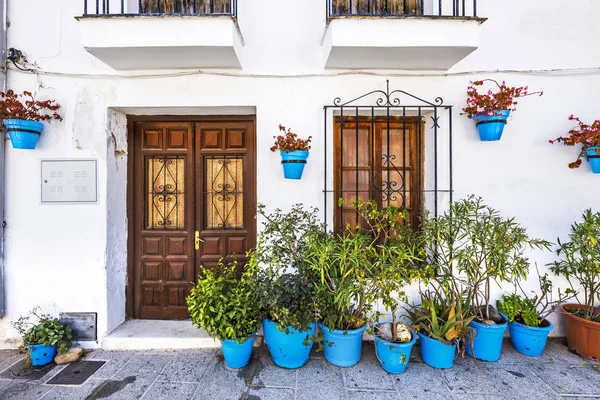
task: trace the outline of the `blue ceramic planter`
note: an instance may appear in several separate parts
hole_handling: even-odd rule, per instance
[[[532,327],[516,322],[509,322],[508,325],[512,344],[517,351],[528,356],[537,357],[542,355],[544,349],[549,335],[554,326],[550,321],[546,320],[550,326],[544,327]]]
[[[586,153],[589,162],[593,173],[598,174],[600,174],[600,154],[595,152],[597,151],[595,150],[600,149],[600,146],[591,146],[593,147],[589,147]]]
[[[495,115],[490,116],[483,114],[475,114],[473,118],[476,122],[476,125],[478,129],[481,141],[495,141],[500,140],[504,127],[507,123],[507,120],[510,114],[510,110],[500,110],[495,112]]]
[[[48,364],[53,361],[57,353],[57,345],[50,346],[46,346],[42,344],[36,345],[28,345],[32,366],[42,366]]]
[[[284,173],[284,177],[287,179],[301,179],[304,168],[306,164],[306,161],[309,155],[309,151],[301,151],[297,150],[292,152],[282,151],[280,152]]]
[[[295,329],[289,328],[290,333],[288,334],[279,330],[276,323],[267,319],[263,319],[262,324],[265,341],[274,363],[280,367],[292,369],[301,367],[308,361],[310,352],[313,344],[312,339],[316,334],[316,326],[314,322],[310,326],[310,330],[302,332]]]
[[[507,328],[507,323],[492,325],[486,325],[473,320],[469,325],[473,330],[474,337],[473,340],[473,347],[467,337],[466,352],[469,356],[485,361],[494,362],[500,360],[504,334]],[[506,322],[508,320],[504,317]]]
[[[377,356],[382,367],[386,371],[393,374],[399,374],[404,372],[407,368],[413,346],[416,342],[416,335],[411,330],[412,337],[411,341],[403,343],[393,343],[385,340],[376,335],[374,335]]]
[[[11,141],[13,148],[20,149],[35,149],[38,140],[44,125],[40,122],[15,119],[5,119],[3,122]]]
[[[456,353],[456,344],[452,345],[447,345],[435,339],[426,336],[419,332],[418,334],[422,358],[424,362],[432,367],[442,369],[447,369],[453,367]]]
[[[349,367],[358,363],[361,357],[362,343],[362,336],[367,327],[365,326],[355,330],[331,330],[327,327],[323,326],[324,339],[323,343],[324,347],[324,354],[327,361],[334,365],[344,367]]]
[[[221,340],[223,356],[228,367],[235,369],[241,368],[247,365],[251,356],[255,334],[252,334],[244,343],[239,344],[234,340],[227,339]]]

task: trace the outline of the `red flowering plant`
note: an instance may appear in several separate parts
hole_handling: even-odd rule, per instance
[[[544,92],[528,92],[528,86],[522,87],[512,87],[506,86],[505,80],[500,83],[492,79],[485,79],[471,82],[467,89],[467,100],[466,98],[467,107],[463,108],[463,114],[465,114],[471,119],[478,114],[483,114],[487,116],[501,115],[496,112],[502,110],[515,111],[518,103],[515,99],[518,98],[538,94],[540,97]],[[480,93],[479,90],[486,82],[492,82],[498,87],[498,91],[487,90],[487,93]]]
[[[0,120],[11,119],[16,119],[32,121],[61,120],[62,122],[62,117],[56,112],[61,106],[54,100],[48,100],[42,101],[36,100],[31,92],[25,91],[19,95],[10,89],[5,92],[0,92]]]
[[[571,120],[577,121],[578,126],[569,131],[569,136],[565,137],[559,137],[553,140],[549,140],[549,143],[554,144],[555,142],[562,143],[567,146],[574,146],[580,144],[582,145],[582,149],[575,161],[568,164],[569,168],[577,168],[581,165],[582,161],[581,159],[590,148],[591,147],[600,146],[600,120],[596,120],[590,125],[583,122],[577,117],[575,117],[571,114],[568,119]],[[600,147],[595,149],[596,154],[600,154]]]
[[[298,138],[297,134],[293,133],[290,128],[286,130],[285,126],[279,125],[279,131],[286,133],[283,135],[275,136],[275,144],[269,149],[273,152],[278,150],[288,152],[297,151],[307,151],[311,148],[310,143],[313,136],[309,136],[306,140]]]

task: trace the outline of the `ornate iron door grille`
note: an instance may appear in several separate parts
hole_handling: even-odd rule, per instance
[[[349,212],[341,208],[335,211],[339,198],[344,198],[344,204],[353,199],[374,200],[381,206],[394,205],[402,209],[409,209],[416,217],[409,222],[418,223],[426,208],[437,218],[443,204],[445,209],[452,200],[453,183],[452,174],[452,105],[445,105],[441,96],[430,102],[402,90],[390,90],[389,81],[386,81],[386,90],[375,90],[345,102],[336,96],[332,105],[324,105],[324,221],[329,224],[331,220],[331,211],[333,203],[333,230],[343,230],[348,219],[343,216]],[[333,141],[333,163],[329,158],[331,154],[327,145]],[[357,214],[355,224],[360,222]],[[333,135],[327,131],[332,128]],[[417,141],[411,145],[410,140]]]

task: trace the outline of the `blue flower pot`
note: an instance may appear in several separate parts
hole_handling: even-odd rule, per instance
[[[403,343],[393,343],[385,340],[376,335],[374,337],[377,356],[381,366],[387,372],[394,374],[399,374],[404,372],[407,368],[413,346],[416,342],[416,337],[415,333],[411,331],[412,337],[411,341]]]
[[[262,324],[265,341],[274,363],[280,367],[292,369],[301,367],[308,361],[310,352],[313,344],[312,340],[316,334],[316,327],[315,323],[311,323],[309,331],[302,332],[293,328],[289,328],[290,333],[288,334],[279,330],[276,323],[267,319],[263,319]]]
[[[424,362],[432,367],[440,369],[446,369],[453,368],[457,345],[447,345],[433,338],[429,338],[420,332],[418,333],[421,352],[421,356]]]
[[[528,356],[537,357],[542,355],[544,349],[549,335],[554,326],[550,321],[546,320],[550,326],[544,327],[532,327],[516,322],[509,322],[508,326],[513,347],[519,352]]]
[[[469,338],[467,338],[466,347],[466,353],[470,356],[485,361],[494,362],[500,359],[504,335],[507,328],[507,323],[492,325],[486,325],[473,320],[469,325],[472,328],[474,336],[472,346]],[[504,317],[506,322],[507,317]]]
[[[280,152],[284,173],[284,177],[287,179],[301,179],[304,168],[306,164],[306,161],[309,155],[309,151],[301,151],[297,150],[292,152],[282,151]]]
[[[600,149],[600,146],[591,146],[593,147],[589,147],[586,153],[589,162],[593,173],[598,174],[600,174],[600,153],[595,152],[597,151],[595,150]]]
[[[234,369],[241,368],[247,365],[251,356],[255,334],[252,334],[244,343],[239,344],[234,340],[227,339],[221,340],[222,346],[222,350],[225,362],[229,367]]]
[[[473,117],[476,122],[476,125],[478,129],[481,141],[495,141],[500,140],[504,127],[507,123],[507,120],[510,114],[510,110],[501,110],[495,111],[495,115],[489,116],[482,113],[476,114]]]
[[[327,361],[334,365],[342,367],[349,367],[355,365],[360,361],[362,348],[362,338],[363,334],[366,329],[366,325],[358,329],[352,330],[331,330],[325,326],[322,327],[324,335],[324,354]]]
[[[55,357],[57,353],[57,345],[50,346],[46,346],[42,344],[36,345],[28,345],[31,362],[33,366],[43,366],[52,362]]]
[[[44,125],[41,122],[15,119],[5,119],[3,122],[11,141],[13,148],[20,149],[35,149],[38,140]]]

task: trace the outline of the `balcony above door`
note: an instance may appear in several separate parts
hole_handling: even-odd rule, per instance
[[[116,70],[143,70],[209,68],[241,68],[240,57],[243,40],[237,21],[237,0],[80,0],[83,4],[83,15],[77,18],[81,28],[81,38],[84,48],[91,54]]]
[[[417,70],[447,70],[477,49],[479,45],[479,26],[486,19],[477,17],[477,0],[324,0],[327,4],[327,25],[323,41],[323,49],[326,69],[394,69]]]

